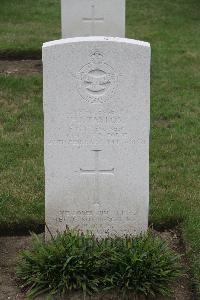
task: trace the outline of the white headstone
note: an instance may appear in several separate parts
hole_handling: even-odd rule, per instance
[[[46,222],[53,235],[58,231],[64,231],[66,227],[79,229],[84,232],[89,231],[100,237],[111,235],[122,236],[128,234],[136,234],[146,231],[148,223],[149,187],[149,139],[150,117],[150,44],[143,42],[120,38],[90,37],[86,38],[75,38],[45,43],[43,47],[44,87],[45,153]]]
[[[102,36],[125,37],[125,0],[61,0],[62,31],[62,38],[76,37],[87,36]]]

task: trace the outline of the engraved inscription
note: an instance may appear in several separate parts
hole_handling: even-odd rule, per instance
[[[86,65],[82,67],[77,76],[78,84],[77,88],[78,88],[79,93],[83,99],[90,103],[103,103],[112,97],[116,87],[117,81],[117,75],[114,71],[112,67],[107,64],[103,61],[103,54],[97,50],[93,50],[91,57],[91,62]]]
[[[112,224],[120,222],[129,222],[134,223],[137,214],[136,211],[130,211],[123,209],[125,210],[115,210],[111,212],[112,211],[106,210],[99,210],[95,211],[91,210],[65,210],[59,211],[56,217],[56,221],[57,223],[61,223],[66,225],[71,224],[75,226],[79,225],[80,223],[82,228],[86,227],[86,229],[89,225],[98,224],[108,224],[112,228]]]
[[[99,23],[103,23],[104,21],[104,17],[97,17],[96,14],[95,6],[94,2],[91,6],[91,17],[83,17],[82,20],[84,22],[89,22],[91,25],[91,34],[94,35],[95,35],[95,24],[101,22]]]
[[[102,140],[97,141],[92,139],[76,138],[72,138],[68,140],[59,139],[57,140],[50,140],[48,143],[48,145],[71,145],[80,147],[83,146],[93,146],[97,145],[102,142],[102,143],[110,145],[116,145],[114,146],[121,145],[123,142],[124,146],[125,144],[136,145],[146,145],[147,141],[146,140],[141,138],[136,138],[138,139],[131,138],[124,140],[124,142],[120,139],[114,139],[116,138],[110,139],[105,140],[107,141],[100,141]]]
[[[61,135],[57,135],[57,139],[49,138],[48,145],[62,145],[66,144],[80,147],[86,145],[91,146],[95,148],[100,148],[104,145],[114,145],[118,146],[122,145],[144,145],[148,142],[144,138],[133,135],[127,127],[126,123],[127,117],[127,112],[125,109],[120,111],[116,109],[117,110],[109,110],[99,109],[95,111],[91,111],[88,109],[76,109],[78,110],[73,110],[63,115],[62,122],[67,124],[65,132]]]
[[[93,151],[95,155],[95,166],[93,170],[85,169],[80,169],[81,174],[86,175],[94,175],[95,177],[95,192],[94,201],[94,205],[98,206],[100,204],[99,197],[99,175],[101,174],[110,175],[114,175],[114,168],[110,169],[100,169],[99,166],[99,153],[103,150],[93,150]]]

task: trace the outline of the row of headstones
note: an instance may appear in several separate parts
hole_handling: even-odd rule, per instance
[[[61,0],[62,31],[62,38],[78,37],[91,36],[102,36],[121,37],[125,37],[125,0]]]
[[[54,234],[67,228],[75,228],[85,232],[89,231],[100,237],[111,235],[121,236],[138,234],[147,230],[148,226],[149,182],[149,142],[150,108],[150,47],[148,43],[123,38],[125,30],[125,0],[62,0],[62,19],[63,37],[73,37],[43,44],[45,145],[45,189],[46,223],[50,232]],[[81,35],[90,37],[75,37]],[[107,37],[111,35],[120,37]],[[105,35],[100,37],[93,35]]]

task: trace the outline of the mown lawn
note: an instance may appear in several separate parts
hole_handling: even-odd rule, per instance
[[[43,158],[43,126],[42,99],[41,95],[42,91],[42,80],[41,76],[27,77],[0,76],[0,84],[1,88],[0,97],[0,131],[1,135],[0,142],[0,167],[1,171],[0,176],[0,228],[2,230],[11,224],[14,226],[31,224],[44,222],[44,181]]]
[[[9,57],[16,56],[22,57],[22,55],[31,56],[40,56],[41,52],[41,46],[43,42],[55,39],[59,39],[61,35],[60,31],[61,31],[60,25],[61,21],[60,12],[60,0],[0,0],[0,57],[9,55]]]
[[[200,0],[128,0],[127,5],[127,37],[149,41],[152,46],[151,123],[151,195],[150,220],[157,226],[164,226],[180,222],[194,280],[200,292],[200,161],[200,36]],[[0,76],[1,92],[0,97],[1,111],[0,118],[1,134],[1,172],[0,224],[6,225],[25,222],[43,222],[44,216],[43,146],[42,100],[42,77],[38,76],[20,77]],[[31,52],[40,53],[41,42],[60,37],[60,13],[59,0],[1,0],[0,20],[0,53],[26,53]]]

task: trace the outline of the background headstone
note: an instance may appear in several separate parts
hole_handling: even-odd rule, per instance
[[[87,36],[104,36],[125,37],[125,0],[61,0],[62,31],[62,38],[76,37]]]
[[[149,139],[150,117],[150,44],[143,42],[118,38],[89,37],[87,38],[75,38],[45,43],[43,47],[45,139],[45,158],[46,222],[51,232],[63,231],[66,227],[79,229],[85,232],[89,230],[97,236],[135,234],[146,231],[148,224],[149,184]]]

